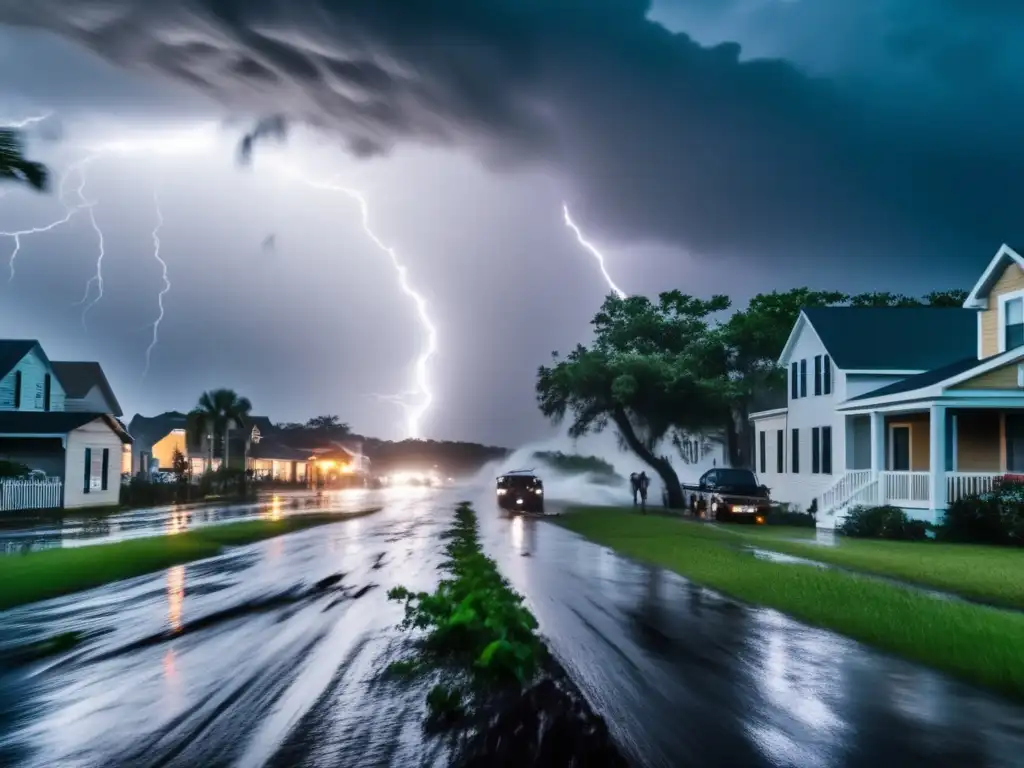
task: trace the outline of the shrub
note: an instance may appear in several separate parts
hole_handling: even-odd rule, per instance
[[[767,517],[765,522],[769,525],[778,525],[815,528],[816,523],[815,516],[810,513],[799,512],[786,509],[778,509],[770,512]]]
[[[23,464],[6,460],[0,460],[0,478],[6,478],[21,479],[27,477],[30,471],[29,467]]]
[[[909,518],[900,508],[886,505],[873,507],[856,507],[850,510],[844,520],[837,527],[837,531],[843,535],[859,538],[877,538],[890,540],[919,541],[927,539],[930,526],[926,522]]]
[[[940,538],[955,542],[1024,546],[1024,485],[1017,483],[1003,485],[994,492],[961,498],[949,505],[939,529]]]

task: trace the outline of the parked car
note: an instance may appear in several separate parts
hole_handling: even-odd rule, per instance
[[[741,521],[764,524],[772,505],[769,490],[766,486],[759,484],[754,473],[748,469],[716,468],[704,473],[696,485],[682,485],[691,512],[696,516],[709,517],[721,521]]]
[[[529,512],[543,515],[544,509],[544,492],[542,480],[531,470],[515,470],[499,476],[496,483],[496,493],[498,505],[501,509],[516,512]]]

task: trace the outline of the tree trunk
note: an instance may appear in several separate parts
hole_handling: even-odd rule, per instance
[[[733,407],[730,411],[730,419],[726,431],[727,458],[730,467],[752,469],[751,449],[753,444],[753,428],[749,421],[746,407]]]
[[[222,465],[225,471],[229,468],[229,444],[230,422],[224,429],[223,463]]]
[[[681,509],[685,507],[685,498],[677,475],[669,462],[653,454],[638,438],[624,410],[618,407],[612,415],[613,420],[629,448],[660,477],[667,491],[668,508]]]

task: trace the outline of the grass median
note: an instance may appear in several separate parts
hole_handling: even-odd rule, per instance
[[[226,547],[246,544],[313,527],[347,520],[380,510],[375,508],[353,513],[314,513],[284,517],[276,520],[261,519],[201,527],[185,532],[70,548],[45,550],[18,555],[0,556],[0,610],[72,593],[160,570],[171,566],[218,555]]]
[[[967,681],[994,689],[1024,700],[1024,614],[936,598],[898,586],[841,572],[798,565],[781,564],[759,559],[741,549],[743,535],[737,536],[710,526],[663,516],[643,516],[617,509],[577,509],[555,520],[558,524],[632,558],[663,566],[699,583],[743,601],[775,608],[807,623],[827,628],[906,658],[937,668]]]

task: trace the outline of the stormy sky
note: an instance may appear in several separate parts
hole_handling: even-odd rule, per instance
[[[401,291],[393,264],[364,234],[356,201],[305,182],[340,182],[366,195],[372,229],[396,251],[438,330],[438,350],[428,369],[435,400],[421,424],[428,436],[515,445],[549,432],[534,405],[535,367],[586,337],[589,320],[607,289],[595,264],[561,222],[563,198],[626,292],[726,292],[742,303],[755,292],[796,286],[913,292],[968,286],[1002,242],[1021,243],[1021,137],[1024,6],[1008,0],[662,0],[367,0],[0,0],[0,88],[0,122],[51,109],[56,115],[35,127],[30,148],[59,174],[94,151],[82,192],[104,235],[103,295],[95,304],[98,239],[86,208],[54,232],[23,237],[12,281],[0,274],[0,319],[5,337],[38,337],[53,358],[101,360],[128,415],[189,408],[203,389],[227,385],[250,397],[257,412],[282,421],[335,412],[362,432],[393,438],[405,436],[402,410],[379,396],[415,387],[413,361],[426,342],[414,305]],[[65,215],[59,198],[8,190],[0,200],[0,229],[40,226]],[[171,286],[148,374],[142,379],[163,277],[152,237],[158,204],[164,220],[158,235]],[[266,118],[284,118],[288,140],[257,140],[250,166],[237,163],[240,136]],[[0,237],[0,273],[15,243]],[[66,200],[78,203],[79,176],[71,175]]]

